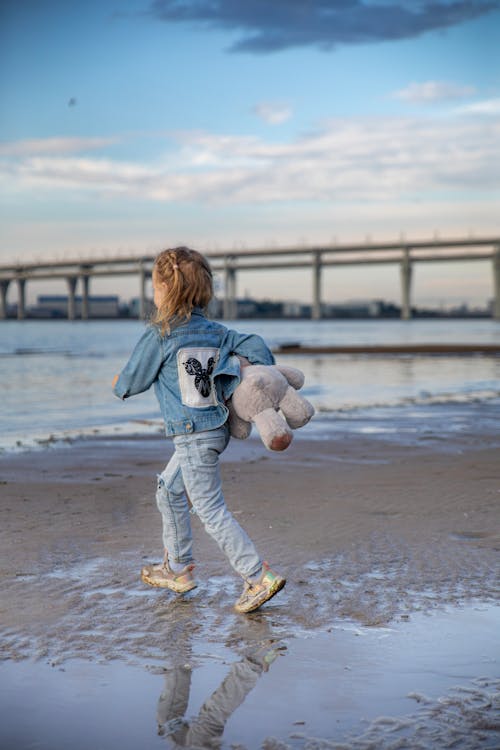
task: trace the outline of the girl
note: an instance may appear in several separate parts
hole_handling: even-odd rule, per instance
[[[165,424],[166,435],[173,437],[175,451],[163,473],[159,476],[156,498],[163,522],[164,559],[162,563],[143,567],[141,576],[144,583],[181,593],[194,589],[192,539],[188,498],[208,533],[214,538],[232,566],[245,580],[243,592],[234,607],[239,612],[253,612],[284,587],[285,580],[262,561],[252,541],[227,509],[221,487],[219,457],[229,443],[228,410],[225,404],[238,384],[240,367],[237,355],[245,356],[251,364],[274,364],[273,355],[259,336],[240,334],[206,318],[203,311],[213,295],[212,273],[207,260],[196,251],[183,247],[161,252],[154,262],[152,278],[156,311],[152,323],[143,334],[122,372],[113,382],[114,393],[121,399],[146,391],[153,383]]]

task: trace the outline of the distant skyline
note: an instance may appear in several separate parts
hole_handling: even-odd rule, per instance
[[[337,0],[246,0],[86,0],[4,0],[0,5],[0,262],[154,251],[183,243],[204,251],[274,245],[397,239],[403,232],[409,240],[433,236],[500,235],[500,0]],[[416,265],[413,297],[415,304],[485,304],[492,295],[491,267],[486,263]],[[396,265],[325,271],[324,301],[381,298],[399,301],[399,273]],[[310,273],[240,274],[238,295],[311,300]],[[92,293],[137,294],[135,280],[93,281]],[[29,300],[44,292],[65,293],[63,284],[28,284]]]

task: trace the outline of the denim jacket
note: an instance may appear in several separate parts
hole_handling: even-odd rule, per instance
[[[274,357],[260,336],[241,334],[205,317],[201,309],[195,307],[189,320],[172,328],[170,333],[163,336],[157,326],[149,325],[135,347],[129,360],[120,374],[113,391],[121,400],[145,391],[153,385],[161,409],[167,435],[176,435],[214,429],[225,423],[229,412],[225,404],[240,381],[240,365],[236,355],[244,356],[253,364],[274,364]]]

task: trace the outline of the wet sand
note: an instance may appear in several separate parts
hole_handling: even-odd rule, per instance
[[[462,747],[498,746],[498,661],[492,623],[498,624],[498,585],[500,538],[500,477],[498,439],[486,435],[480,442],[463,436],[452,445],[431,442],[409,446],[338,433],[312,440],[299,436],[285,454],[269,454],[256,439],[231,443],[222,465],[227,504],[256,542],[264,557],[287,576],[287,588],[258,612],[244,618],[231,610],[242,584],[193,517],[199,587],[185,597],[147,588],[139,579],[140,566],[161,555],[161,527],[154,499],[155,477],[168,459],[171,447],[163,438],[85,441],[31,453],[0,456],[1,629],[2,669],[16,695],[28,695],[30,683],[47,684],[47,694],[71,689],[72,679],[92,693],[88,705],[102,704],[102,684],[109,684],[112,695],[129,684],[125,708],[137,705],[137,692],[149,696],[145,734],[139,739],[127,731],[120,747],[213,746],[251,748],[389,747],[396,734],[407,742],[393,747],[432,747],[437,736],[451,741],[450,715],[460,713]],[[40,747],[67,747],[67,732],[56,710],[51,720],[44,710],[45,732],[5,721],[0,736],[13,747],[29,747],[35,734]],[[433,661],[433,650],[442,656],[439,667],[422,679],[406,679]],[[16,711],[3,693],[2,700],[12,718]],[[344,691],[330,693],[332,676]],[[215,715],[218,734],[206,735]],[[432,726],[437,734],[425,736],[421,726]],[[366,686],[378,684],[376,700]],[[101,747],[108,732],[102,718]],[[90,747],[81,736],[73,747]],[[484,651],[468,643],[467,631]],[[274,703],[282,719],[273,721]],[[468,668],[455,670],[462,657]]]

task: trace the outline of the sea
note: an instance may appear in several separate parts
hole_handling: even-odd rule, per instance
[[[148,436],[163,432],[158,408],[153,391],[120,402],[111,392],[112,377],[122,368],[146,324],[135,320],[97,321],[7,321],[0,322],[0,452],[9,452],[60,447],[82,438]],[[307,376],[302,393],[317,409],[311,424],[297,432],[305,439],[321,439],[327,433],[356,433],[409,443],[424,439],[448,440],[466,430],[500,437],[500,356],[467,355],[367,354],[278,354],[278,362],[300,368]],[[288,344],[339,346],[343,345],[426,344],[431,343],[500,344],[500,322],[486,319],[368,320],[249,320],[224,321],[227,326],[242,331],[261,334],[272,349]]]

